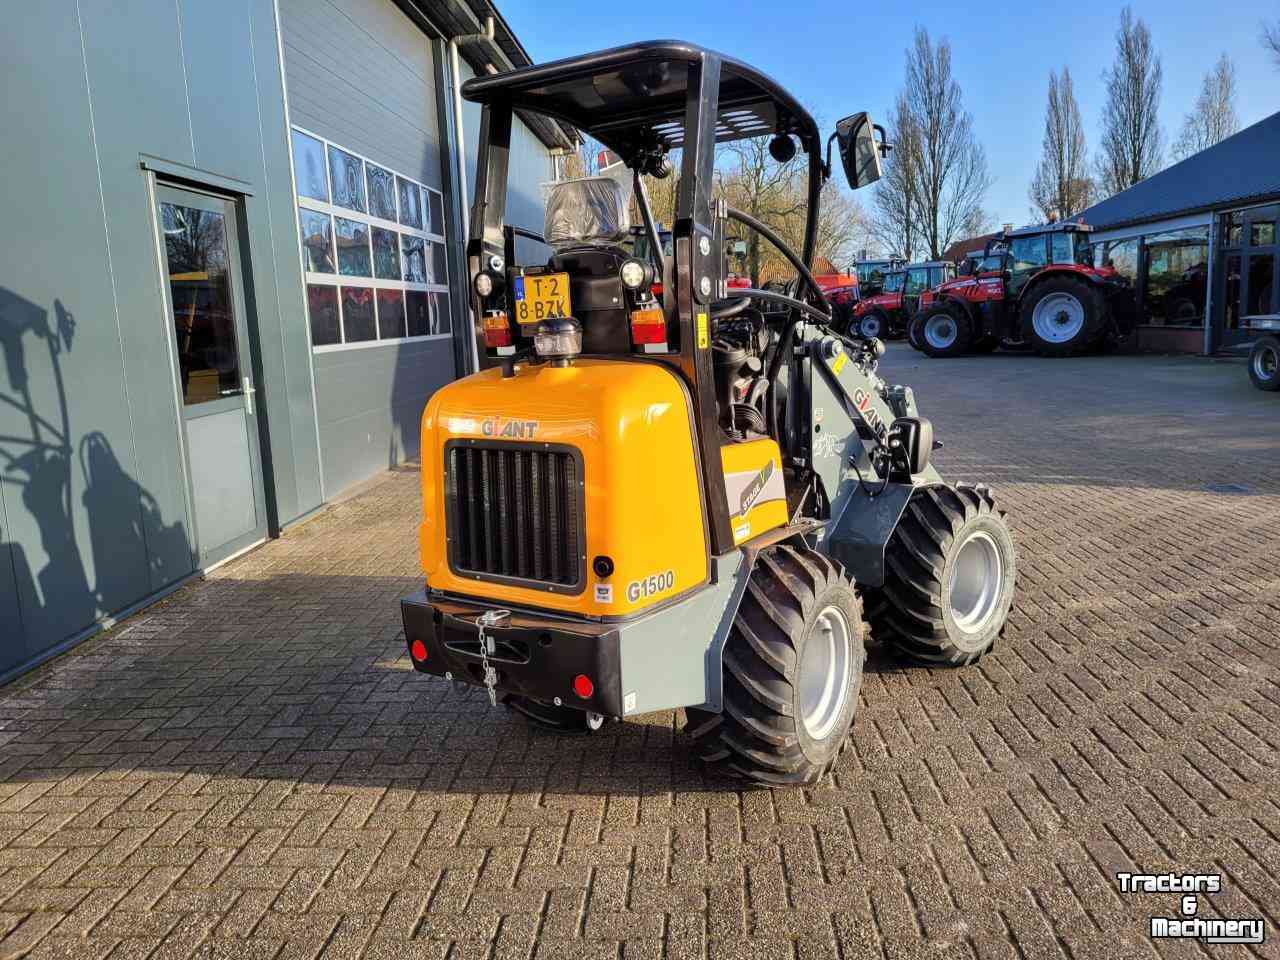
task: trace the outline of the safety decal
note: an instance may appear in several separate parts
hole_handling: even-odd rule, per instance
[[[704,312],[700,312],[696,314],[697,336],[697,345],[699,349],[707,349],[709,345],[709,336],[708,315]]]
[[[848,360],[848,354],[841,352],[831,364],[832,372],[838,375],[846,364]]]
[[[613,601],[613,592],[611,584],[601,583],[597,583],[594,587],[594,592],[595,602],[603,604],[611,604]]]
[[[774,474],[774,464],[772,460],[768,460],[762,469],[743,491],[741,495],[739,514],[745,516],[764,491],[769,480]]]

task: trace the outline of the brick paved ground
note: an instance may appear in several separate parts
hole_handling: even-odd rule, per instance
[[[394,473],[368,491],[0,693],[0,956],[155,957],[701,958],[1138,957],[1156,954],[1143,932],[1145,914],[1177,915],[1176,895],[1121,899],[1109,875],[1120,869],[1224,872],[1227,889],[1202,908],[1209,914],[1265,916],[1273,939],[1280,919],[1280,688],[1280,398],[1249,390],[1243,367],[1186,359],[1087,358],[1063,363],[1007,356],[932,363],[895,347],[885,369],[914,384],[947,443],[940,464],[952,479],[990,480],[1010,510],[1021,545],[1021,589],[1007,643],[978,667],[952,673],[904,667],[873,649],[854,743],[832,781],[809,791],[746,791],[704,779],[690,763],[672,715],[645,716],[583,741],[539,736],[482,697],[413,675],[403,655],[395,600],[414,585],[416,473]],[[1241,956],[1245,948],[1184,945],[1161,955]],[[1245,483],[1249,494],[1206,492],[1214,482]]]

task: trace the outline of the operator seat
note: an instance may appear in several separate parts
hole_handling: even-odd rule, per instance
[[[631,350],[629,319],[620,273],[622,262],[631,255],[621,242],[629,236],[628,198],[620,182],[605,175],[564,181],[551,185],[547,196],[544,235],[553,252],[548,265],[551,270],[568,272],[573,313],[583,329],[583,352],[589,354],[629,354]]]

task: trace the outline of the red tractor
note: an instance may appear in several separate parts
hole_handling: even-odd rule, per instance
[[[911,321],[918,311],[923,294],[955,276],[954,264],[943,261],[931,261],[893,269],[885,273],[881,293],[861,299],[853,308],[846,329],[847,335],[868,338],[892,339],[908,334]]]
[[[948,357],[974,352],[989,352],[1002,345],[1011,348],[1027,346],[1046,356],[1068,356],[1099,346],[1109,333],[1125,334],[1118,302],[1131,292],[1130,282],[1108,264],[1094,267],[1088,225],[1068,222],[1012,230],[987,244],[983,258],[975,262],[972,274],[947,281],[923,299],[912,324],[912,341],[930,357]]]

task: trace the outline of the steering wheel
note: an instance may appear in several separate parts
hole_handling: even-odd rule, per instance
[[[751,305],[752,299],[748,297],[740,297],[713,302],[710,309],[710,318],[714,320],[721,320],[739,315]]]

